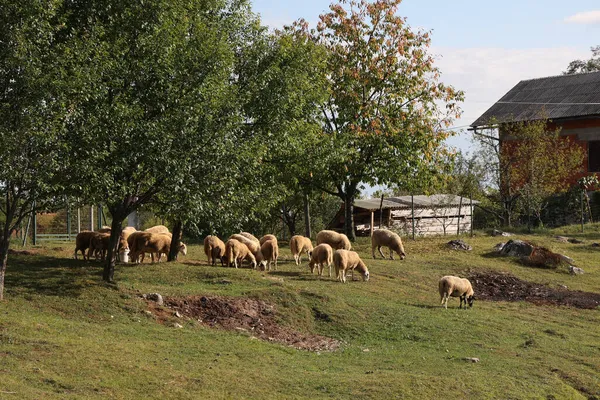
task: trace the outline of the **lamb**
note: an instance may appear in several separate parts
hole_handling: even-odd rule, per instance
[[[266,266],[266,262],[260,248],[260,242],[255,237],[256,241],[255,241],[241,234],[235,234],[231,235],[229,239],[234,239],[246,245],[250,251],[251,251],[255,258],[257,263],[264,269]]]
[[[267,270],[270,271],[271,269],[271,265],[274,261],[274,269],[277,270],[277,260],[279,256],[279,251],[277,241],[271,240],[267,240],[262,244],[261,248],[261,252],[264,257],[264,260],[266,264]]]
[[[137,261],[139,256],[146,252],[150,252],[152,256],[152,262],[154,262],[154,254],[158,254],[157,262],[161,262],[162,254],[168,254],[170,249],[172,237],[171,233],[156,233],[144,232],[140,235],[134,235],[134,242],[132,248],[132,258]],[[179,252],[183,255],[187,255],[187,247],[184,243],[180,243]],[[143,263],[143,256],[142,261]]]
[[[99,257],[103,261],[105,260],[107,251],[110,246],[110,238],[111,234],[107,233],[93,232],[90,238],[88,253],[87,257],[88,261],[93,253],[97,261]]]
[[[333,260],[336,272],[336,278],[341,282],[346,283],[346,271],[352,271],[355,269],[360,272],[364,281],[368,281],[370,277],[368,269],[364,262],[361,260],[359,255],[355,252],[342,249],[337,249],[333,255]]]
[[[302,253],[305,251],[310,259],[313,250],[313,246],[310,238],[305,237],[300,235],[294,235],[290,240],[290,245],[291,251],[297,265],[301,265],[301,261]]]
[[[394,232],[386,229],[380,229],[374,231],[371,238],[372,246],[372,255],[375,260],[375,248],[377,248],[382,257],[385,258],[385,257],[381,249],[382,246],[387,246],[390,250],[390,259],[394,260],[393,255],[394,251],[398,254],[401,260],[405,259],[406,255],[403,246],[400,236]]]
[[[212,235],[208,235],[204,240],[204,250],[208,260],[209,264],[215,265],[218,258],[221,262],[222,267],[225,261],[225,243],[216,236]]]
[[[467,308],[467,304],[471,307],[473,306],[474,298],[474,292],[471,284],[468,279],[461,278],[454,276],[444,276],[439,281],[439,292],[441,299],[441,303],[447,310],[447,303],[450,296],[460,298],[459,308],[462,308],[463,301],[465,305],[465,309]]]
[[[229,239],[225,244],[225,251],[227,262],[227,266],[238,268],[238,259],[240,267],[243,260],[246,259],[251,263],[252,268],[256,268],[256,260],[254,256],[248,247],[243,243],[235,239]]]
[[[345,234],[338,233],[334,231],[328,230],[321,230],[317,235],[316,239],[317,245],[324,243],[329,244],[334,249],[338,249],[351,250],[351,244],[348,238]]]
[[[263,243],[260,243],[259,239],[255,237],[255,236],[250,233],[246,232],[242,232],[238,235],[241,235],[257,243],[261,244]]]
[[[277,238],[276,236],[271,234],[267,234],[267,235],[262,236],[259,241],[260,245],[262,246],[266,241],[271,240],[277,243]]]
[[[129,250],[129,246],[128,241],[129,236],[135,232],[137,232],[137,230],[133,227],[128,226],[128,227],[123,228],[123,229],[120,236],[119,249],[122,250]]]
[[[145,232],[154,233],[169,233],[169,229],[166,226],[162,225],[158,225],[149,228],[145,230]]]
[[[84,260],[89,260],[86,255],[86,251],[89,247],[91,238],[98,232],[88,231],[82,231],[76,235],[76,245],[74,253],[74,258],[78,260],[78,252],[81,251]]]
[[[329,269],[329,277],[331,277],[331,266],[333,263],[333,248],[328,244],[324,243],[315,247],[310,257],[309,266],[312,275],[314,272],[315,267],[318,267],[318,276],[322,276],[324,265],[327,265]]]

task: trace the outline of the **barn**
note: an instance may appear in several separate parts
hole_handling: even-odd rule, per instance
[[[356,233],[360,236],[370,235],[372,229],[377,229],[381,227],[390,228],[405,235],[423,236],[451,234],[470,232],[472,225],[473,205],[480,203],[468,198],[450,194],[437,194],[435,195],[421,195],[366,199],[356,200],[354,204],[354,217]],[[342,232],[344,225],[344,208],[343,204],[328,228]]]

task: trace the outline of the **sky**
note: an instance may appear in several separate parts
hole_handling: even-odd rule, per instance
[[[452,125],[460,133],[521,80],[561,74],[572,60],[591,58],[590,46],[600,45],[600,0],[513,0],[495,1],[473,0],[404,0],[400,6],[398,14],[407,18],[407,23],[414,29],[420,29],[432,32],[432,42],[431,53],[436,56],[436,62],[442,73],[441,81],[465,92],[462,117]],[[279,1],[273,0],[253,0],[253,10],[260,14],[264,24],[277,28],[301,18],[306,19],[313,28],[318,21],[318,16],[328,10],[330,0]],[[449,144],[465,151],[472,149],[469,133],[463,132],[448,140]]]

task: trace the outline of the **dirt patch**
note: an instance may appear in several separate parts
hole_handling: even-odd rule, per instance
[[[212,296],[192,296],[179,298],[166,298],[164,302],[166,308],[155,307],[150,303],[151,309],[160,321],[171,318],[175,312],[208,326],[247,333],[253,337],[268,341],[284,344],[298,349],[314,351],[333,351],[340,347],[340,341],[319,335],[301,333],[288,327],[282,326],[276,321],[275,307],[263,301],[247,298]]]
[[[498,301],[526,301],[540,305],[546,304],[555,305],[564,305],[584,309],[594,309],[600,305],[600,294],[580,291],[573,291],[566,289],[558,289],[552,288],[546,285],[524,281],[511,275],[497,272],[488,271],[482,272],[470,273],[469,278],[475,291],[476,298],[485,300]]]
[[[39,254],[39,251],[37,250],[19,250],[9,249],[8,252],[9,255],[25,255],[30,256]]]

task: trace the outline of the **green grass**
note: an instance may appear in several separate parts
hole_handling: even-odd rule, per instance
[[[509,272],[524,280],[556,286],[567,285],[569,289],[600,292],[600,251],[588,246],[594,240],[600,240],[598,226],[591,226],[586,234],[576,236],[588,242],[580,245],[558,243],[550,236],[556,234],[576,235],[576,227],[556,230],[545,236],[517,236],[573,257],[586,274],[575,278],[562,270],[533,269],[506,258],[484,257],[500,239],[480,234],[474,238],[462,237],[474,247],[469,254],[447,250],[442,245],[453,237],[404,241],[408,257],[405,261],[371,260],[369,242],[363,238],[355,245],[370,269],[371,281],[342,283],[311,276],[305,263],[300,269],[292,262],[288,247],[283,247],[279,271],[269,273],[206,266],[201,246],[193,246],[181,263],[116,267],[116,286],[102,283],[100,264],[71,260],[72,249],[62,245],[47,245],[35,256],[10,256],[6,280],[6,300],[0,304],[0,399],[139,398],[183,399],[251,398],[260,399],[299,398],[536,399],[600,398],[600,311],[517,303],[476,301],[473,310],[457,310],[458,299],[450,299],[448,311],[438,306],[437,279],[446,274],[464,275],[470,270],[490,269]],[[276,303],[279,321],[303,332],[319,333],[344,341],[341,349],[335,352],[308,352],[257,340],[243,334],[208,328],[194,321],[179,322],[185,327],[176,330],[170,321],[162,325],[145,313],[146,305],[138,294],[158,291],[164,296],[211,294],[254,297]],[[465,362],[463,357],[480,357],[480,363]],[[315,319],[315,309],[330,318]]]

